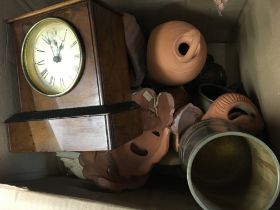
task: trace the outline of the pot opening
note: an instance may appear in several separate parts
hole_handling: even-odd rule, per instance
[[[209,142],[202,147],[195,156],[191,169],[191,182],[189,182],[194,191],[194,196],[199,203],[204,205],[205,209],[252,210],[259,209],[267,209],[271,204],[277,195],[278,189],[278,181],[279,171],[277,162],[265,147],[252,139],[239,136],[232,136],[230,135],[217,138]]]
[[[246,111],[236,107],[232,109],[231,109],[229,113],[228,114],[228,118],[229,120],[233,120],[237,118],[242,115],[248,115],[250,114],[246,112]]]
[[[178,48],[179,53],[183,56],[185,56],[187,53],[189,49],[189,45],[186,43],[181,43]]]

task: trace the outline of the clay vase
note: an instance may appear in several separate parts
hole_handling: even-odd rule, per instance
[[[166,85],[179,85],[184,84],[194,79],[199,74],[203,67],[207,56],[207,50],[205,41],[199,30],[189,23],[182,21],[169,21],[158,26],[153,30],[148,40],[147,55],[147,60],[148,76],[156,82]]]
[[[236,93],[227,93],[217,98],[211,105],[206,113],[202,119],[206,119],[215,118],[228,120],[237,126],[243,129],[244,131],[254,135],[259,135],[263,128],[264,124],[261,116],[256,106],[252,103],[250,99],[243,95]]]

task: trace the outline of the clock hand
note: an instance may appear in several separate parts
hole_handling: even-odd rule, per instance
[[[64,35],[64,38],[61,43],[58,50],[58,55],[60,55],[60,51],[64,48],[64,43],[66,38],[67,32],[67,28]]]
[[[48,36],[42,35],[42,38],[46,43],[47,44],[49,45],[52,51],[53,56],[55,56],[55,55],[52,44],[51,45],[52,42],[48,35],[48,32],[47,35]]]
[[[67,28],[64,35],[64,38],[61,42],[60,46],[58,47],[57,41],[53,39],[54,44],[56,47],[56,51],[57,49],[56,53],[58,54],[54,55],[53,60],[53,61],[57,63],[61,62],[62,58],[60,54],[61,51],[64,47],[64,43],[66,38],[67,32]]]

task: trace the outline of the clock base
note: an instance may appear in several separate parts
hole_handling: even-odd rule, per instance
[[[25,121],[14,121],[10,120],[8,124],[9,134],[10,151],[15,152],[46,152],[69,151],[104,151],[113,149],[134,138],[142,133],[140,114],[140,108],[134,108],[128,111],[111,113],[109,114],[89,115],[47,119],[37,119]]]

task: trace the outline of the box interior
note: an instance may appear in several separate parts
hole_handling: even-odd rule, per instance
[[[221,17],[211,0],[164,0],[144,1],[132,0],[128,1],[114,0],[104,0],[102,1],[118,11],[131,13],[136,16],[146,38],[156,25],[169,20],[184,20],[198,27],[204,35],[208,44],[208,52],[214,56],[216,62],[225,68],[228,79],[228,85],[233,85],[242,82],[247,93],[259,105],[266,124],[267,135],[263,138],[272,148],[278,157],[280,153],[280,143],[278,143],[280,114],[278,110],[280,90],[280,75],[278,71],[280,61],[277,57],[280,53],[278,46],[280,34],[280,28],[275,27],[280,17],[280,2],[275,0],[264,1],[260,0],[229,0]],[[142,209],[152,208],[181,209],[199,209],[188,190],[184,177],[175,176],[177,168],[156,167],[152,174],[151,178],[145,187],[137,190],[116,194],[98,190],[92,183],[65,176],[65,171],[56,157],[54,153],[8,153],[8,139],[6,127],[3,121],[13,113],[19,110],[16,75],[16,66],[13,54],[13,39],[9,27],[5,24],[5,20],[35,9],[56,3],[61,0],[11,0],[0,2],[0,15],[2,20],[0,33],[1,39],[0,62],[1,66],[0,87],[0,92],[3,98],[0,102],[0,116],[1,120],[0,133],[0,167],[0,183],[25,187],[35,192],[21,191],[22,198],[17,201],[19,206],[24,203],[24,199],[30,200],[34,195],[41,199],[41,205],[52,205],[56,202],[71,206],[71,209],[82,209],[83,205],[90,207],[102,208],[103,204],[115,209],[133,208]],[[4,197],[8,191],[14,197],[19,189],[4,185],[0,186],[0,192]],[[278,209],[278,201],[272,209]],[[34,193],[28,197],[23,196],[29,193]],[[43,199],[47,194],[47,200]],[[57,196],[63,195],[71,197]]]

